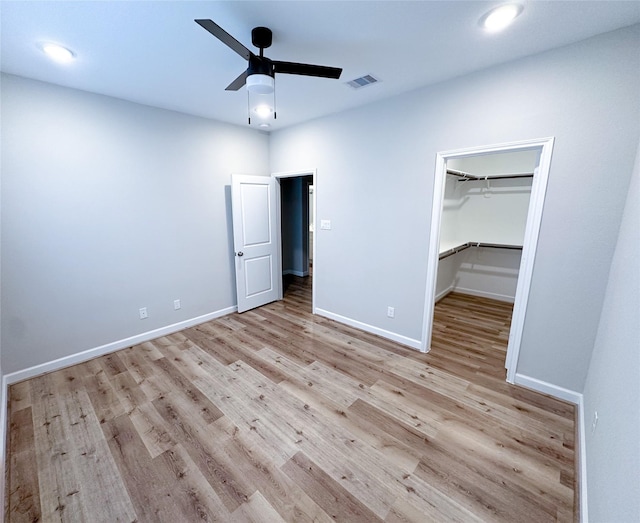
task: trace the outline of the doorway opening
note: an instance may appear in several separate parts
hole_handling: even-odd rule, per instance
[[[313,280],[315,249],[314,237],[315,209],[315,170],[272,175],[277,181],[276,193],[278,201],[278,228],[280,232],[281,288],[280,299],[289,298],[300,307],[314,313],[314,287]],[[296,300],[294,295],[298,295],[300,299]],[[311,300],[307,299],[311,294]]]
[[[524,323],[553,145],[553,138],[542,139],[438,153],[434,189],[423,335],[421,350],[426,353],[431,349],[435,306],[435,302],[452,291],[507,302],[513,303],[505,362],[508,383],[514,382]]]

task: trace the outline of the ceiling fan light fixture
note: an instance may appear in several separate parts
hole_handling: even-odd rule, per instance
[[[512,3],[510,4],[505,4],[493,9],[484,15],[480,20],[480,25],[488,32],[497,32],[507,27],[520,15],[523,10],[522,4]]]
[[[260,104],[254,108],[254,111],[259,117],[264,118],[268,118],[273,112],[273,110],[269,105],[265,104]]]
[[[273,77],[265,74],[253,74],[248,76],[246,80],[246,85],[249,92],[259,94],[270,94],[274,92],[274,86],[275,82]]]

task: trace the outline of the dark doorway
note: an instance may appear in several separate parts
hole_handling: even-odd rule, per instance
[[[295,279],[304,278],[309,286],[312,272],[312,255],[310,223],[310,187],[313,183],[313,175],[307,175],[280,179],[281,205],[282,271],[283,283],[283,295],[286,295],[291,284]]]

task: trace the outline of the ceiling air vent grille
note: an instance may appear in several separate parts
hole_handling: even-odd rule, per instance
[[[358,89],[378,82],[380,80],[369,74],[363,76],[347,82],[345,83],[354,89]]]

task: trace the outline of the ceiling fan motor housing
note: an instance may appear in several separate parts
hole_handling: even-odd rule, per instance
[[[250,57],[247,71],[247,75],[250,76],[256,74],[260,74],[267,75],[273,77],[275,76],[274,69],[272,61],[268,58],[263,56],[262,57],[254,55]]]

